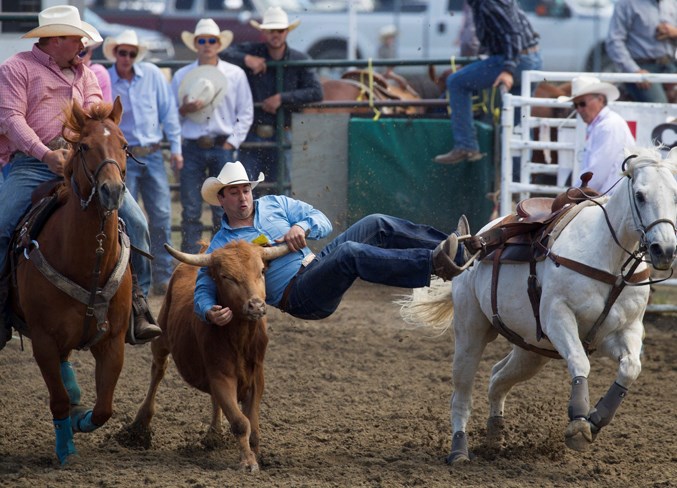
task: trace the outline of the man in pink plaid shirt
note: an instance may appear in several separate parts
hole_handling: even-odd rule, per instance
[[[102,94],[95,75],[84,65],[78,55],[83,48],[82,38],[101,41],[101,37],[94,27],[80,20],[79,10],[71,6],[55,6],[43,10],[39,15],[39,26],[22,37],[38,38],[31,51],[16,54],[0,66],[0,166],[11,165],[0,190],[0,350],[11,337],[11,330],[5,312],[8,290],[8,277],[4,272],[10,239],[14,229],[30,204],[32,190],[41,183],[61,176],[69,153],[61,136],[63,122],[62,110],[75,99],[85,108],[102,101]],[[127,191],[119,214],[125,222],[132,245],[148,252],[150,242],[145,215]],[[138,343],[147,341],[161,333],[147,309],[143,293],[134,291],[135,334]],[[150,267],[146,259],[133,253],[133,267],[146,294],[150,283]]]

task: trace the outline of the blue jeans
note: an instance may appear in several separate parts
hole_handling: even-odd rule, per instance
[[[263,172],[266,178],[265,182],[277,182],[279,178],[278,151],[276,147],[271,148],[265,147],[255,147],[257,148],[240,149],[238,153],[238,159],[244,164],[252,178],[256,179],[259,173]],[[284,151],[284,182],[290,182],[291,157],[291,151],[288,149]],[[245,142],[264,142],[275,143],[277,137],[263,138],[250,131]],[[287,144],[291,144],[291,131],[285,131],[284,139]],[[280,192],[274,191],[272,193],[278,194]]]
[[[184,165],[180,175],[180,196],[182,207],[182,237],[181,250],[190,253],[198,253],[200,249],[198,242],[202,240],[203,225],[201,220],[203,201],[201,194],[202,185],[206,178],[211,176],[217,177],[225,163],[233,161],[233,151],[220,148],[206,149],[201,149],[194,142],[185,141],[182,147],[184,159]],[[220,228],[223,211],[220,207],[212,206],[212,220],[214,229]]]
[[[304,319],[322,319],[332,314],[339,305],[344,294],[357,278],[374,283],[406,288],[429,286],[432,269],[432,252],[439,243],[447,237],[445,233],[426,225],[415,224],[407,220],[380,214],[374,214],[365,217],[351,226],[325,247],[312,263],[300,271],[292,285],[288,297],[286,311],[296,317]]]
[[[451,116],[451,122],[455,144],[454,148],[479,151],[479,146],[473,122],[472,105],[472,92],[490,88],[503,69],[505,55],[494,55],[482,60],[469,64],[447,78],[446,82],[450,100]],[[542,60],[539,52],[520,55],[520,61],[514,74],[514,85],[512,92],[516,93],[520,84],[522,70],[539,70],[542,66]]]
[[[164,248],[164,242],[172,245],[171,234],[171,195],[162,151],[158,150],[145,157],[137,158],[146,165],[140,165],[132,160],[128,160],[126,182],[129,192],[136,201],[141,194],[148,221],[150,236],[150,250],[154,258],[152,262],[152,279],[154,284],[166,284],[169,280],[173,271],[174,263],[173,259]]]
[[[626,83],[625,86],[627,92],[635,102],[669,103],[665,90],[664,85],[660,83],[652,83],[646,90],[639,87],[634,83]],[[639,67],[646,70],[651,73],[662,74],[673,74],[677,72],[677,63],[673,62],[666,64],[638,64]]]
[[[31,203],[31,193],[40,183],[59,177],[49,170],[46,164],[31,157],[15,158],[12,162],[12,168],[0,189],[0,270],[4,267],[7,257],[10,239],[15,228]],[[119,216],[125,221],[131,244],[149,253],[150,242],[146,220],[142,211],[130,194],[126,190],[122,206],[119,211]],[[147,294],[150,283],[150,265],[147,259],[137,253],[132,252],[132,265],[138,277],[142,290]]]

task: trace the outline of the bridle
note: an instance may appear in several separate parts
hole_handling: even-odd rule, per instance
[[[98,185],[98,178],[101,171],[106,165],[111,164],[115,165],[119,172],[124,185],[124,176],[120,165],[115,159],[107,158],[100,162],[94,172],[91,172],[88,167],[85,157],[85,151],[87,150],[82,143],[77,143],[76,146],[77,158],[80,162],[84,173],[91,186],[91,190],[87,199],[83,198],[79,188],[75,179],[75,171],[72,172],[71,177],[71,184],[76,195],[80,200],[80,205],[83,210],[87,209],[97,191]],[[110,213],[110,211],[105,212],[106,218]]]

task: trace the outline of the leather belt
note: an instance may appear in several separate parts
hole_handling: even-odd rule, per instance
[[[155,152],[159,150],[161,147],[159,143],[155,143],[145,146],[129,146],[128,151],[135,157],[146,157]]]
[[[675,59],[668,55],[664,55],[664,56],[657,58],[633,59],[638,64],[650,64],[667,65],[673,63]]]
[[[186,139],[186,142],[196,144],[199,148],[204,149],[212,149],[216,147],[222,147],[227,141],[229,135],[219,135],[217,136],[202,136],[196,139]]]
[[[284,312],[287,312],[288,301],[291,290],[298,276],[302,274],[315,259],[315,254],[311,253],[303,259],[300,268],[296,274],[291,279],[283,292],[282,297],[277,307],[279,309]]]
[[[534,45],[534,46],[529,47],[519,52],[523,55],[531,54],[535,53],[539,51],[539,47],[538,45]]]
[[[275,134],[275,128],[273,125],[261,124],[253,127],[254,132],[258,137],[263,138],[272,138]]]

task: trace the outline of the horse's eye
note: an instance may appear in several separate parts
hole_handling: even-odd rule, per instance
[[[645,203],[646,200],[645,197],[644,193],[637,191],[635,197],[638,203]]]
[[[89,145],[85,143],[81,143],[80,146],[81,150],[84,151],[88,151],[90,149]]]

